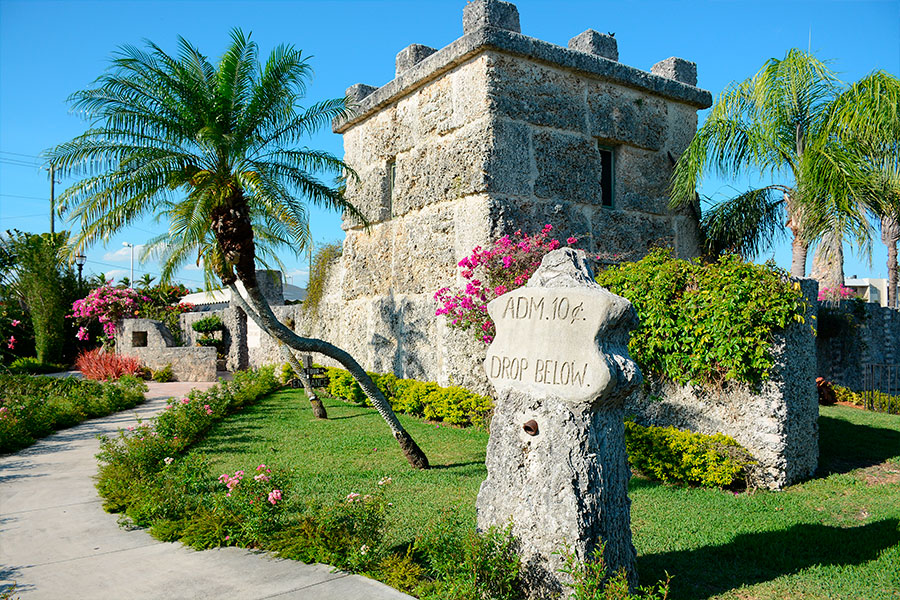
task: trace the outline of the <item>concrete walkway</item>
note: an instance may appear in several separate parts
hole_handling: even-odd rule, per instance
[[[359,576],[334,571],[326,565],[307,565],[237,548],[226,548],[197,552],[177,543],[161,543],[141,530],[128,531],[117,526],[117,516],[104,512],[94,486],[98,434],[111,433],[136,421],[136,415],[146,419],[163,408],[168,397],[183,395],[192,387],[208,388],[212,383],[149,383],[148,401],[136,408],[85,423],[57,433],[16,454],[0,456],[0,594],[15,582],[13,598],[32,599],[181,599],[232,598],[238,600],[286,599],[395,600],[412,598],[378,582]]]

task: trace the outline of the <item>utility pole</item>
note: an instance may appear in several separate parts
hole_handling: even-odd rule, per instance
[[[52,162],[49,167],[50,179],[50,233],[54,235],[55,221],[55,166]]]

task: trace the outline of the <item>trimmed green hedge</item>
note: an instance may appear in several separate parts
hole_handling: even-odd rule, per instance
[[[192,325],[193,330],[199,333],[204,333],[208,334],[225,329],[225,326],[222,320],[219,316],[214,314],[197,320]]]
[[[442,387],[432,382],[422,382],[411,379],[400,379],[392,374],[368,373],[386,397],[395,411],[461,426],[473,425],[486,428],[493,408],[493,403],[490,397],[479,395],[458,386]],[[327,373],[330,380],[327,392],[332,396],[362,405],[370,405],[360,387],[347,370],[335,368],[328,368]]]
[[[632,333],[628,350],[644,372],[663,376],[678,383],[714,383],[730,380],[742,381],[755,386],[766,380],[773,365],[772,346],[775,333],[796,322],[803,323],[807,304],[798,283],[792,283],[787,274],[771,264],[761,266],[745,262],[737,255],[726,255],[709,264],[672,258],[670,250],[655,250],[640,261],[612,267],[596,275],[597,283],[632,302],[641,323]]]
[[[747,469],[756,462],[747,450],[732,438],[723,434],[707,435],[679,430],[673,427],[645,427],[626,419],[625,426],[626,446],[630,463],[648,477],[666,482],[722,488],[733,487],[746,483]]]
[[[879,391],[875,391],[871,393],[871,402],[875,410],[892,414],[900,414],[900,396],[890,395]],[[838,385],[832,385],[837,401],[850,403],[867,409],[867,404],[866,399],[863,394]]]
[[[90,418],[100,417],[135,406],[143,401],[147,386],[136,377],[125,376],[114,382],[100,382],[69,378],[55,378],[24,375],[0,375],[0,452],[10,452],[26,447],[57,430],[70,427]]]

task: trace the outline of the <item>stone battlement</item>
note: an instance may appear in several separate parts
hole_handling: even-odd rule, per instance
[[[484,357],[484,345],[435,316],[435,290],[460,286],[456,265],[477,246],[487,247],[502,236],[541,231],[549,223],[558,239],[578,238],[577,248],[618,261],[638,259],[657,246],[671,247],[680,258],[698,254],[698,222],[693,211],[669,208],[669,182],[675,163],[696,132],[697,109],[711,105],[711,94],[696,87],[696,65],[675,57],[661,61],[649,73],[620,63],[616,38],[590,29],[574,37],[566,48],[520,34],[516,6],[496,0],[476,0],[464,5],[463,36],[439,50],[412,43],[396,55],[396,78],[379,88],[357,83],[346,91],[354,115],[333,125],[344,138],[344,160],[358,176],[347,180],[345,196],[366,218],[370,227],[345,214],[342,256],[330,272],[318,315],[302,328],[351,352],[367,369],[487,391],[485,375],[478,367]]]
[[[440,50],[413,43],[396,56],[396,78],[379,88],[364,84],[356,84],[347,89],[346,96],[355,106],[354,116],[348,119],[336,119],[332,129],[339,134],[400,98],[468,60],[479,53],[489,49],[532,59],[634,89],[647,92],[699,108],[708,108],[712,102],[711,93],[696,87],[697,79],[696,64],[677,57],[668,58],[655,64],[649,72],[618,62],[617,42],[614,37],[589,29],[569,40],[568,48],[520,34],[518,12],[513,4],[496,0],[480,0],[466,5],[464,12],[464,35]]]

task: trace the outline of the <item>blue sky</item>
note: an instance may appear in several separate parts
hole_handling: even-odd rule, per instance
[[[309,102],[343,95],[344,88],[358,82],[379,86],[393,78],[395,54],[411,42],[441,48],[462,34],[462,0],[374,1],[165,1],[149,0],[89,1],[0,0],[0,230],[48,231],[49,179],[36,156],[48,147],[76,136],[86,124],[68,110],[66,98],[102,73],[114,48],[147,38],[174,52],[177,35],[184,36],[215,60],[224,49],[233,26],[251,32],[264,57],[278,43],[292,43],[309,55],[316,74],[308,93]],[[523,34],[560,44],[588,28],[616,33],[622,63],[648,70],[657,61],[674,55],[698,62],[699,86],[717,95],[730,81],[748,78],[770,57],[782,57],[789,47],[811,48],[820,58],[828,59],[844,81],[853,81],[878,68],[900,75],[900,0],[868,1],[744,1],[693,2],[522,0],[517,2]],[[102,245],[89,249],[85,274],[102,272],[119,277],[128,273],[130,252],[122,242],[139,244],[166,226],[148,219]],[[875,243],[872,268],[848,246],[847,275],[884,276],[886,252],[881,242]],[[316,241],[341,241],[340,216],[312,209],[311,223]],[[309,145],[342,155],[342,138],[326,129],[310,140]],[[733,183],[709,182],[702,191],[709,195],[729,195],[733,187],[744,188],[750,180],[748,176]],[[306,261],[285,256],[289,276],[295,284],[306,285]],[[772,255],[782,267],[790,267],[789,244],[785,241]],[[197,270],[182,270],[181,279],[192,288],[203,284]],[[157,264],[135,265],[135,275],[158,272]],[[57,190],[72,182],[62,181]]]

